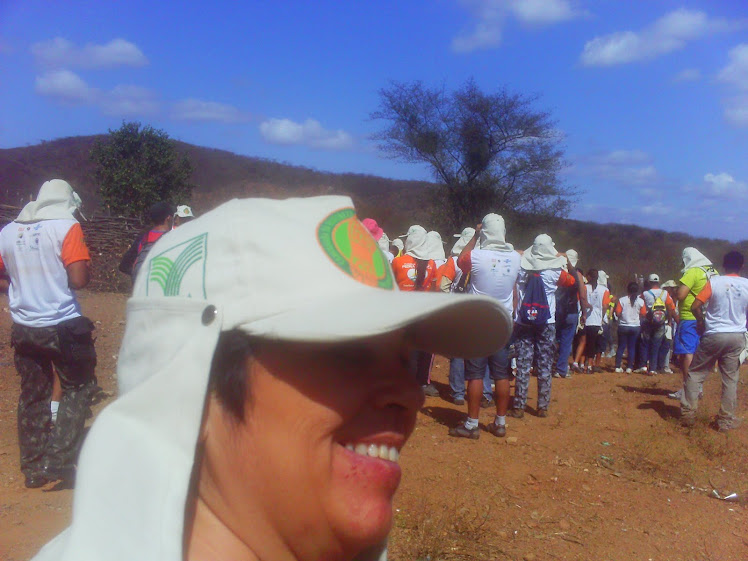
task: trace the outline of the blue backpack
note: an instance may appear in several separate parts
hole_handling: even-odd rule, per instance
[[[545,325],[551,317],[549,303],[546,295],[544,283],[540,273],[528,272],[525,286],[525,290],[518,314],[520,323],[531,325]]]

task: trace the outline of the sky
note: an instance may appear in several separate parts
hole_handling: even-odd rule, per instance
[[[23,146],[62,137],[103,133],[133,119],[154,126],[185,142],[327,171],[364,173],[402,179],[433,180],[429,167],[385,159],[370,136],[384,125],[369,116],[379,105],[379,90],[398,80],[455,89],[472,77],[485,92],[506,90],[540,97],[534,107],[551,113],[562,136],[567,164],[562,179],[580,193],[569,217],[585,220],[627,223],[736,241],[748,238],[745,222],[748,199],[748,1],[615,0],[381,0],[377,2],[304,1],[244,2],[143,2],[0,0],[0,148]]]

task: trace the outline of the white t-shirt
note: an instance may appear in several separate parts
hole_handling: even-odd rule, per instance
[[[748,311],[748,279],[742,277],[729,275],[719,275],[710,278],[711,294],[707,303],[705,317],[706,330],[704,334],[723,333],[746,333],[746,318]]]
[[[64,253],[66,249],[63,245],[74,226],[79,234],[80,228],[77,221],[70,219],[56,219],[27,224],[12,222],[0,231],[0,257],[11,279],[8,295],[12,322],[29,327],[48,327],[82,315],[78,301],[69,286]],[[81,258],[88,258],[88,249],[79,254]]]
[[[643,299],[639,296],[636,297],[632,306],[630,297],[627,295],[621,297],[618,301],[621,307],[621,312],[619,315],[619,326],[624,327],[639,327],[641,322],[640,315],[642,307],[645,305]]]
[[[509,310],[513,310],[513,292],[520,270],[521,256],[515,251],[502,251],[477,249],[470,252],[471,271],[469,293],[493,297],[500,301]]]
[[[586,325],[591,326],[601,326],[603,319],[603,310],[605,295],[608,291],[606,287],[598,283],[594,290],[590,284],[586,285],[587,293],[587,300],[589,305],[592,308],[587,317]]]
[[[544,286],[546,298],[549,304],[550,318],[547,323],[550,324],[555,324],[556,297],[555,296],[562,270],[560,267],[556,269],[549,269],[541,271],[540,273]],[[527,280],[528,271],[521,269],[518,280],[518,308],[521,304],[524,296],[524,291]],[[515,310],[515,317],[518,317],[517,310]]]

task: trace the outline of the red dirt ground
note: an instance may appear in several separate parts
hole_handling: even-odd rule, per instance
[[[711,488],[748,494],[748,425],[725,435],[708,429],[708,422],[718,409],[719,378],[713,374],[707,381],[698,425],[690,431],[677,426],[677,404],[665,395],[677,387],[679,375],[650,376],[603,373],[553,381],[553,395],[549,419],[534,417],[535,389],[531,383],[530,410],[523,420],[509,420],[507,439],[498,439],[483,431],[478,441],[447,437],[447,429],[464,419],[464,409],[439,398],[428,398],[413,436],[401,458],[405,476],[396,500],[395,524],[390,541],[390,559],[397,561],[426,560],[563,560],[722,561],[748,559],[748,506],[709,498]],[[70,522],[72,491],[27,490],[19,470],[15,420],[18,384],[8,340],[10,319],[6,309],[0,319],[0,561],[25,561]],[[83,311],[97,324],[98,376],[101,387],[114,394],[116,357],[124,328],[124,295],[82,292]],[[433,376],[444,397],[447,393],[448,360],[438,357]],[[744,371],[738,399],[744,412],[748,397]],[[480,413],[483,426],[493,419],[491,408]]]

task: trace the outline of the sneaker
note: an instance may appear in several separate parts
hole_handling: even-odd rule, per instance
[[[667,374],[673,374],[674,372],[671,368],[667,367],[665,368],[664,368],[663,372]]]
[[[584,371],[582,367],[580,367],[577,363],[573,363],[575,364],[572,364],[571,368],[574,372],[581,373]]]
[[[655,370],[651,370],[653,371],[648,372],[648,375],[653,376],[655,376],[659,373]]]
[[[554,372],[552,375],[553,378],[561,378],[561,376],[558,372]]]
[[[538,417],[543,418],[547,418],[548,416],[548,411],[546,408],[542,408],[538,410],[537,415]]]
[[[466,428],[464,424],[460,424],[459,426],[449,429],[448,435],[454,437],[459,437],[473,439],[479,439],[480,435],[479,428],[471,429]]]
[[[524,409],[522,408],[513,408],[509,410],[508,415],[515,418],[523,418],[524,414]]]
[[[619,367],[618,367],[616,368],[615,368],[614,372],[617,373],[623,373],[623,369]]]
[[[568,371],[568,372],[561,374],[559,374],[559,377],[564,379],[568,379],[572,377],[571,371]]]
[[[636,373],[642,373],[646,374],[648,370],[648,369],[646,366],[635,369],[633,372]]]
[[[495,421],[487,426],[488,433],[489,432],[495,436],[500,438],[505,437],[506,433],[506,425],[498,425]]]
[[[453,398],[453,403],[456,405],[461,406],[465,404],[465,399],[460,397],[458,398]]]
[[[490,407],[494,402],[492,400],[484,397],[481,399],[480,406],[483,409]]]
[[[429,384],[422,386],[422,388],[425,396],[432,397],[437,397],[440,395],[438,391],[434,385],[432,384]]]
[[[668,394],[668,398],[676,400],[681,400],[681,399],[683,395],[683,389],[680,389],[676,391]]]
[[[625,371],[625,373],[629,374],[632,373],[632,369],[631,368],[627,368]]]
[[[595,366],[595,367],[592,368],[592,372],[595,373],[602,373],[603,371],[604,370],[600,367]]]

